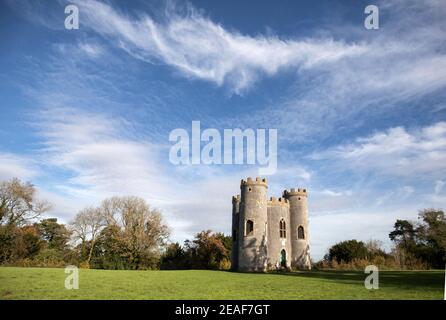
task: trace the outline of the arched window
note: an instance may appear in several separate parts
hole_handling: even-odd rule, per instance
[[[298,239],[305,239],[304,228],[301,226],[299,226],[298,229]]]
[[[254,229],[254,224],[252,220],[247,220],[246,223],[246,234],[245,232],[246,236],[247,236],[252,234]]]
[[[286,238],[286,224],[283,218],[282,220],[281,218],[280,223],[280,227],[279,225],[280,231],[280,238]]]

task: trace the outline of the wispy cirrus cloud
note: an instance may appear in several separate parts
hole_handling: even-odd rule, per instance
[[[103,50],[102,47],[97,44],[93,43],[86,42],[82,42],[79,46],[81,50],[89,56],[93,58],[96,58],[102,55],[103,54]]]
[[[334,26],[330,31],[335,38],[349,38],[351,43],[360,43],[368,49],[357,55],[346,56],[335,63],[320,64],[311,69],[301,70],[283,97],[252,115],[246,115],[241,121],[273,126],[279,129],[287,143],[314,144],[323,144],[334,136],[341,137],[354,134],[356,130],[382,124],[382,116],[397,122],[405,122],[404,117],[415,117],[417,112],[425,112],[426,116],[444,119],[443,105],[432,106],[432,101],[428,97],[432,95],[442,95],[446,86],[446,46],[443,40],[446,29],[442,16],[446,13],[446,6],[443,2],[434,0],[421,3],[417,1],[383,1],[377,3],[382,17],[380,29],[374,31],[366,30],[360,26],[347,23],[340,27]],[[423,98],[428,99],[428,103],[416,104]]]
[[[345,57],[360,55],[369,49],[366,45],[358,43],[349,44],[343,41],[336,41],[332,38],[312,39],[282,39],[278,37],[261,35],[254,37],[228,30],[204,16],[191,6],[182,15],[170,7],[160,22],[148,15],[131,16],[121,13],[105,3],[94,1],[75,1],[83,14],[83,24],[106,37],[113,43],[137,58],[151,62],[155,61],[164,63],[173,67],[185,76],[210,81],[220,86],[226,84],[236,93],[240,93],[249,88],[262,76],[272,76],[291,67],[295,70],[306,69],[338,61]]]

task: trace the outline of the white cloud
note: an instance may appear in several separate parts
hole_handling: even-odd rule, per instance
[[[315,39],[283,39],[273,36],[247,36],[221,26],[193,10],[183,15],[170,12],[160,22],[146,15],[133,16],[120,13],[106,4],[95,1],[76,2],[81,6],[81,24],[94,30],[138,59],[165,63],[185,76],[209,81],[218,85],[227,85],[235,92],[243,92],[263,76],[273,76],[285,70],[295,70],[298,81],[291,96],[284,96],[285,102],[262,113],[237,114],[237,124],[241,121],[279,128],[281,138],[311,142],[319,136],[328,137],[347,127],[361,126],[358,115],[366,122],[370,113],[390,109],[393,104],[444,88],[446,81],[446,61],[442,45],[444,36],[444,6],[441,2],[388,4],[382,9],[393,11],[392,16],[378,32],[349,41],[339,40],[358,33],[357,26],[347,27],[345,32],[332,37]],[[43,195],[56,203],[55,214],[61,214],[66,220],[85,204],[96,204],[105,197],[116,194],[137,194],[164,210],[169,223],[174,229],[174,240],[181,240],[204,228],[229,232],[231,196],[239,191],[239,179],[250,175],[247,170],[228,172],[219,168],[165,167],[162,147],[144,140],[132,138],[131,126],[125,119],[63,108],[48,110],[40,114],[40,137],[45,141],[38,159],[52,171],[57,181],[52,187],[58,194],[43,191]],[[313,253],[320,258],[327,245],[348,238],[367,239],[374,236],[384,240],[396,217],[415,216],[415,206],[402,208],[401,203],[409,200],[415,189],[405,182],[393,190],[383,192],[351,186],[346,191],[340,187],[341,181],[325,186],[323,173],[292,164],[299,158],[293,151],[288,162],[271,181],[270,195],[278,195],[283,188],[311,185],[309,202]],[[332,161],[339,169],[372,172],[400,177],[437,179],[445,173],[445,123],[439,123],[415,131],[397,127],[358,139],[313,156]],[[104,97],[94,85],[103,73],[86,84],[89,75],[83,70],[66,72],[68,62],[64,55],[60,61],[61,77],[42,75],[43,80],[53,79],[47,89],[34,92],[43,105],[76,104],[73,96],[61,101],[64,92],[74,92],[92,105],[108,106],[111,101],[90,98]],[[10,155],[0,159],[0,176],[11,174],[33,177],[28,160]],[[106,52],[94,42],[81,42],[78,51],[94,58]],[[445,197],[437,195],[417,205],[446,203]],[[80,83],[80,90],[66,90],[69,83]],[[72,50],[72,45],[62,45],[61,50]],[[78,67],[75,59],[69,66]],[[372,207],[377,213],[363,210]],[[114,89],[112,80],[106,84]]]
[[[16,177],[22,180],[26,181],[37,176],[39,172],[35,164],[26,157],[13,154],[9,153],[0,153],[0,181],[4,181]]]
[[[110,194],[124,192],[135,194],[143,194],[147,195],[146,191],[151,190],[151,196],[156,198],[158,193],[164,192],[163,187],[166,183],[160,177],[160,168],[156,161],[158,153],[157,146],[144,141],[137,141],[126,137],[126,121],[121,118],[112,118],[108,116],[66,108],[48,108],[39,113],[37,128],[40,136],[44,139],[41,157],[45,163],[71,171],[72,177],[67,179],[68,185],[65,191],[75,192],[79,186],[79,192],[86,194],[95,191],[101,194]]]
[[[329,189],[325,189],[320,192],[324,195],[332,196],[333,197],[350,196],[352,195],[352,191],[349,190],[345,191],[334,191]]]
[[[277,128],[280,133],[279,139],[284,140],[288,143],[302,143],[309,144],[338,136],[350,135],[358,128],[365,128],[375,121],[381,121],[375,115],[384,114],[395,121],[405,121],[404,116],[414,114],[413,105],[419,98],[437,94],[446,87],[446,59],[444,37],[446,30],[443,17],[446,12],[446,6],[440,1],[397,1],[393,2],[383,1],[377,3],[382,15],[386,15],[385,24],[375,32],[368,31],[357,25],[350,25],[346,21],[342,26],[332,25],[328,32],[336,39],[352,38],[365,49],[358,54],[346,56],[335,63],[320,64],[311,69],[301,70],[297,75],[296,80],[287,91],[287,95],[253,115],[245,115],[241,120],[239,114],[231,121],[241,121],[245,123],[255,123],[259,126]],[[416,107],[427,116],[436,113],[440,115],[441,106],[435,97],[426,100],[438,106],[433,107],[428,103]]]
[[[262,75],[273,75],[290,67],[295,70],[312,68],[341,60],[346,57],[360,55],[369,49],[361,44],[348,44],[342,41],[336,41],[331,38],[294,40],[262,35],[254,37],[241,34],[235,31],[231,31],[205,17],[190,6],[187,13],[181,15],[173,10],[168,10],[163,22],[158,22],[145,14],[138,17],[126,15],[115,10],[108,5],[97,1],[76,1],[83,15],[82,24],[109,38],[117,45],[126,50],[136,58],[151,61],[157,60],[174,67],[186,76],[210,81],[219,85],[228,84],[234,92],[239,93],[248,88]]]
[[[93,43],[88,43],[84,42],[79,44],[80,49],[84,52],[89,56],[94,58],[98,57],[103,54],[103,50],[102,47],[97,44]]]
[[[418,130],[408,131],[402,127],[391,128],[383,132],[379,132],[367,137],[358,138],[352,143],[335,147],[319,153],[315,153],[310,157],[315,160],[330,159],[338,161],[337,164],[351,170],[359,170],[395,176],[418,177],[423,176],[429,178],[446,175],[446,122],[438,122],[430,126],[424,127]]]
[[[67,223],[78,210],[88,205],[98,205],[104,198],[116,195],[135,195],[146,199],[150,205],[160,208],[163,212],[167,222],[173,229],[172,240],[180,242],[200,231],[206,229],[229,232],[231,220],[231,196],[239,192],[240,176],[249,175],[248,171],[256,171],[255,167],[243,172],[235,170],[229,174],[223,167],[201,166],[172,166],[168,161],[168,149],[163,146],[144,141],[140,137],[136,140],[129,138],[132,134],[131,124],[122,118],[110,117],[106,115],[67,108],[47,108],[38,113],[35,123],[39,135],[43,140],[39,155],[40,164],[45,164],[54,174],[55,183],[51,187],[52,191],[42,190],[42,196],[55,204],[54,210],[48,214],[57,216]],[[62,181],[56,174],[61,171],[65,173]]]

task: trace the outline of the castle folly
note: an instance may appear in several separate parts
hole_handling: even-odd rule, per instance
[[[233,270],[242,271],[262,271],[273,270],[279,267],[285,267],[293,269],[311,269],[309,249],[307,194],[306,189],[298,189],[284,190],[282,198],[278,199],[274,197],[267,199],[267,179],[255,178],[257,179],[247,178],[247,180],[241,180],[241,195],[233,196],[232,222],[233,244],[231,257]]]

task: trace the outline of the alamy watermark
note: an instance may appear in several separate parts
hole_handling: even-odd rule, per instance
[[[64,22],[64,25],[67,30],[70,30],[75,29],[75,30],[79,29],[79,10],[77,6],[71,4],[66,6],[64,11],[67,15]]]
[[[79,289],[79,272],[78,267],[71,265],[70,265],[65,268],[65,273],[69,275],[67,276],[66,276],[64,285],[67,290],[78,289]]]
[[[375,30],[379,29],[379,8],[375,5],[369,5],[365,7],[364,12],[367,15],[364,21],[364,27],[369,30]]]
[[[379,289],[379,270],[377,266],[373,265],[368,265],[365,269],[364,274],[369,274],[364,281],[364,284],[365,288],[369,290],[374,289]]]
[[[171,131],[169,135],[169,141],[176,143],[170,147],[169,158],[170,162],[175,165],[189,165],[236,164],[259,165],[259,175],[271,175],[275,173],[277,169],[277,129],[225,129],[223,130],[223,134],[218,130],[213,128],[209,128],[202,131],[200,121],[192,121],[191,136],[188,131],[182,128],[178,128]]]

